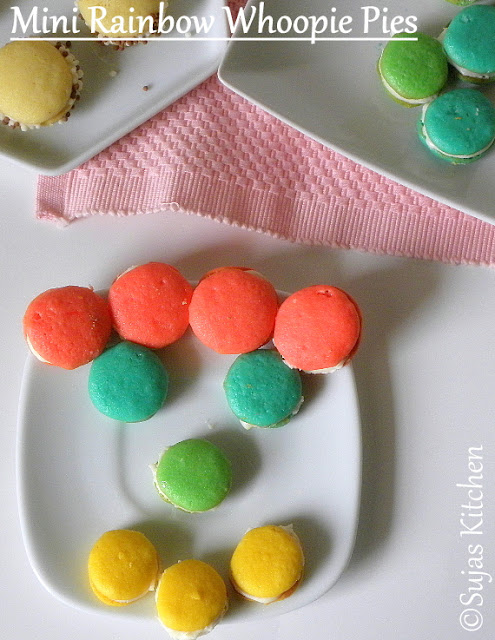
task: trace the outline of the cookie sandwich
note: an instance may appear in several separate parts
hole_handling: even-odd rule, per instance
[[[172,638],[179,640],[193,640],[211,631],[222,618],[228,608],[228,599],[226,586],[224,581],[217,571],[210,565],[202,561],[194,559],[187,559],[170,566],[163,572],[156,590],[156,608],[159,620]]]
[[[278,305],[277,293],[270,282],[254,270],[240,267],[222,267],[207,273],[195,288],[190,305],[190,325],[197,338],[208,347],[221,354],[237,354],[249,352],[262,346],[271,339]]]
[[[461,80],[481,84],[495,81],[495,7],[491,5],[474,5],[465,8],[456,15],[442,34],[443,46],[450,64],[456,69]]]
[[[286,526],[274,525],[266,525],[249,530],[242,538],[236,548],[231,558],[230,567],[231,582],[235,590],[246,599],[263,604],[269,604],[286,598],[293,594],[302,580],[304,564],[304,556],[301,544],[291,525]]]
[[[232,480],[232,474],[231,463],[222,450],[210,441],[192,438],[176,443],[165,450],[156,464],[152,465],[154,483],[160,497],[165,501],[184,511],[192,513],[208,511],[219,505],[230,491]]]
[[[109,290],[108,298],[112,314],[114,327],[122,338],[154,349],[162,348],[176,341],[184,334],[189,324],[189,306],[193,291],[193,287],[175,267],[161,262],[151,262],[128,269],[113,282]]]
[[[443,94],[433,102],[425,106],[419,119],[417,129],[419,138],[428,149],[432,153],[437,157],[454,165],[469,164],[483,157],[492,147],[495,140],[495,108],[489,99],[478,90],[466,88],[459,88]]]
[[[408,107],[418,106],[434,99],[446,84],[448,76],[448,67],[447,58],[440,42],[436,39],[424,33],[417,32],[412,34],[398,33],[387,43],[383,50],[378,63],[378,72],[383,85],[390,96],[398,103]]]
[[[361,334],[361,314],[357,304],[343,289],[326,285],[313,285],[291,294],[281,305],[276,318],[273,342],[280,354],[289,366],[311,373],[329,373],[339,369],[351,360],[358,348]]]
[[[90,362],[102,353],[111,335],[112,325],[110,310],[107,301],[89,288],[74,286],[68,286],[47,290],[35,298],[28,306],[23,318],[23,330],[26,341],[33,354],[43,362],[66,369],[74,369]]]
[[[247,430],[253,427],[268,428],[276,428],[287,424],[298,411],[303,401],[301,377],[298,370],[291,368],[286,365],[278,352],[273,349],[260,349],[249,353],[238,356],[230,368],[224,381],[224,390],[229,407]]]
[[[160,565],[158,554],[154,546],[145,535],[138,531],[125,529],[107,531],[98,539],[91,549],[88,560],[88,573],[90,586],[97,598],[106,605],[115,606],[123,606],[128,605],[140,599],[155,589],[159,576]]]
[[[93,361],[89,372],[88,389],[91,401],[98,410],[109,418],[126,423],[140,422],[151,418],[162,406],[167,396],[169,379],[167,371],[157,354],[153,351],[141,345],[126,341],[122,341],[106,350]]]
[[[69,49],[70,43],[61,43],[53,44],[47,41],[20,40],[11,42],[0,48],[0,120],[4,125],[21,130],[36,129],[67,121],[82,91],[82,79],[83,73],[78,62]]]

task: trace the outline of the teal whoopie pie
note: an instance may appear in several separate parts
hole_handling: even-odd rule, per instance
[[[161,408],[166,398],[168,390],[168,374],[158,355],[146,347],[125,340],[103,352],[93,363],[89,372],[88,389],[90,398],[94,406],[103,414],[115,420],[123,422],[139,422],[149,419]]]
[[[495,140],[495,108],[487,97],[478,90],[466,88],[460,88],[445,93],[424,107],[418,123],[418,134],[420,139],[434,155],[453,164],[468,164],[480,158],[488,152]]]
[[[245,428],[258,427],[271,428],[284,426],[299,409],[303,399],[301,378],[299,372],[285,364],[278,351],[271,349],[260,349],[238,356],[231,366],[224,381],[224,388],[228,404],[235,415]]]
[[[443,46],[449,62],[458,71],[460,78],[466,81],[478,83],[483,83],[495,81],[495,6],[487,5],[477,5],[467,7],[458,13],[448,26],[443,35]]]
[[[418,106],[434,99],[446,84],[448,77],[448,62],[441,43],[436,38],[420,32],[411,34],[403,33],[395,34],[382,51],[378,64],[378,72],[383,85],[387,91],[396,102],[408,107]]]

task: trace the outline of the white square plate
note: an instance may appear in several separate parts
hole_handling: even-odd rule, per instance
[[[242,621],[285,613],[313,601],[329,589],[340,576],[352,552],[357,527],[361,481],[361,437],[358,406],[351,365],[330,375],[306,375],[303,380],[304,403],[296,416],[283,428],[244,430],[227,405],[222,383],[234,356],[221,356],[204,346],[188,331],[182,339],[159,352],[170,375],[170,393],[161,411],[143,423],[123,424],[108,419],[93,408],[86,388],[90,364],[70,372],[41,363],[32,356],[27,359],[21,393],[18,432],[18,471],[19,505],[24,539],[30,562],[39,579],[52,594],[73,607],[119,616],[149,618],[156,616],[153,595],[118,610],[101,604],[90,590],[86,569],[88,553],[96,539],[107,530],[133,527],[147,534],[159,551],[164,567],[191,556],[212,563],[228,583],[230,556],[246,529],[264,524],[292,524],[302,543],[306,556],[305,574],[302,584],[291,597],[268,606],[248,602],[233,595],[225,623]],[[216,509],[200,514],[187,514],[162,501],[155,490],[149,465],[157,461],[165,447],[190,437],[205,437],[223,448],[233,465],[233,485],[230,494]]]
[[[213,28],[208,35],[220,40],[195,41],[185,37],[183,41],[152,40],[146,45],[138,44],[119,52],[95,42],[78,42],[65,35],[60,40],[72,40],[72,51],[79,61],[84,72],[81,100],[74,109],[68,122],[41,129],[23,132],[0,125],[0,154],[13,162],[46,175],[57,175],[69,171],[95,155],[185,94],[215,72],[225,51],[226,26],[222,0],[172,0],[169,13],[177,18],[181,16],[214,16]],[[3,46],[12,36],[13,14],[7,2],[0,11],[0,39]],[[49,15],[72,17],[72,4],[66,0],[49,0],[42,5],[49,8]],[[20,0],[15,4],[28,16],[34,4],[25,0]],[[80,37],[92,37],[88,28],[79,20]],[[150,88],[143,92],[145,84]]]
[[[479,161],[467,166],[453,166],[434,157],[420,142],[416,134],[416,124],[420,109],[402,107],[387,96],[377,76],[376,67],[384,42],[358,42],[328,41],[324,42],[262,41],[254,42],[233,39],[218,72],[221,81],[233,90],[304,133],[348,157],[394,180],[446,204],[495,224],[495,150]],[[364,36],[363,6],[369,4],[351,0],[335,0],[329,4],[327,0],[265,0],[265,16],[331,15],[331,7],[336,7],[335,16],[353,16],[353,30],[350,36]],[[392,3],[374,3],[387,11],[381,15],[416,16],[419,30],[434,36],[462,9],[443,0],[397,0]],[[368,36],[383,36],[381,22],[373,25]],[[258,24],[255,19],[247,35],[254,38],[259,35]],[[482,89],[495,103],[495,84]],[[260,7],[260,0],[252,0],[247,7]],[[336,36],[328,32],[321,36]],[[238,30],[236,37],[245,35]],[[298,35],[290,32],[286,36]]]

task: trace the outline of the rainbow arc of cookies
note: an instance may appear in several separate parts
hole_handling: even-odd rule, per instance
[[[273,428],[283,426],[296,414],[302,400],[301,371],[324,374],[338,370],[350,361],[359,346],[362,320],[358,305],[343,289],[327,285],[312,285],[290,295],[281,302],[272,284],[259,273],[245,267],[223,267],[207,272],[194,288],[174,266],[156,261],[129,268],[112,282],[106,299],[89,288],[73,286],[45,290],[28,305],[23,320],[24,335],[31,350],[44,364],[69,369],[89,365],[88,389],[95,408],[109,418],[123,422],[145,421],[161,409],[167,397],[168,375],[155,351],[179,341],[189,327],[201,343],[220,354],[237,355],[226,376],[223,388],[231,410],[245,427]],[[107,606],[126,607],[154,590],[158,618],[173,638],[191,640],[212,630],[229,608],[226,583],[215,568],[195,558],[185,559],[163,569],[155,546],[143,533],[125,528],[104,532],[90,550],[88,562],[89,583],[95,596]],[[267,524],[245,532],[232,554],[229,579],[239,596],[265,605],[291,596],[302,580],[304,563],[303,545],[290,525]],[[152,472],[159,498],[191,514],[216,508],[228,494],[231,483],[231,463],[220,448],[207,440],[189,438],[167,447]]]

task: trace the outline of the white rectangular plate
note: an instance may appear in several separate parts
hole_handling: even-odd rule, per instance
[[[222,356],[201,345],[190,332],[160,353],[170,375],[170,394],[163,408],[151,420],[133,424],[116,423],[97,412],[90,402],[86,387],[90,364],[71,372],[39,363],[32,355],[27,359],[20,402],[18,442],[18,480],[21,521],[26,548],[32,567],[42,583],[55,596],[73,607],[125,617],[151,617],[155,615],[153,594],[129,606],[116,609],[101,604],[91,592],[86,571],[87,556],[95,540],[108,529],[135,528],[146,533],[158,549],[164,567],[192,556],[211,563],[228,582],[229,558],[246,529],[264,524],[293,524],[306,552],[305,580],[291,597],[268,606],[249,603],[233,595],[225,623],[276,615],[303,606],[326,592],[340,576],[351,554],[357,526],[361,480],[361,434],[353,374],[351,365],[330,375],[305,375],[303,382],[305,400],[299,413],[283,428],[244,430],[228,408],[223,391],[223,380],[234,356]],[[190,437],[205,437],[223,448],[233,464],[233,490],[216,509],[202,514],[187,514],[162,501],[155,490],[149,465],[157,461],[165,447]]]
[[[67,123],[25,132],[0,125],[0,154],[12,162],[46,175],[56,175],[67,172],[89,159],[175,101],[215,72],[225,50],[225,40],[194,41],[187,37],[182,41],[150,41],[147,45],[139,44],[119,52],[95,42],[72,41],[72,51],[80,62],[84,73],[82,94]],[[208,35],[215,38],[226,38],[225,19],[222,0],[172,0],[169,11],[176,18],[183,16],[214,16],[213,28]],[[11,3],[6,3],[0,11],[0,42],[5,45],[12,36],[13,14],[9,7]],[[49,8],[49,15],[72,17],[72,4],[66,0],[50,0],[41,5]],[[25,0],[14,3],[21,8],[24,16],[28,16],[34,4]],[[80,37],[91,37],[91,33],[79,19]],[[71,40],[66,34],[61,40]],[[143,92],[145,84],[150,88]]]
[[[224,84],[277,117],[340,153],[398,182],[446,204],[495,224],[494,204],[495,200],[495,150],[479,161],[467,166],[453,166],[434,157],[417,138],[416,127],[420,109],[401,107],[386,95],[375,69],[384,42],[307,42],[271,41],[253,42],[233,39],[219,70],[219,77]],[[350,0],[291,0],[281,3],[275,0],[266,0],[264,14],[274,16],[331,15],[331,7],[336,7],[335,16],[353,16],[353,30],[350,36],[364,36],[362,7],[374,4]],[[392,3],[373,3],[378,7],[388,9],[388,16],[417,16],[418,29],[435,37],[461,8],[442,0],[397,0]],[[495,103],[495,84],[482,89]],[[255,20],[247,36],[258,36],[258,26]],[[379,36],[384,33],[375,24],[368,35]],[[259,8],[260,0],[253,0],[249,5]]]

